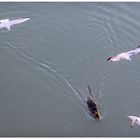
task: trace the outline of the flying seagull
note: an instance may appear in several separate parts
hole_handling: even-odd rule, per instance
[[[131,129],[134,124],[139,125],[140,125],[140,117],[134,116],[127,116],[128,120],[132,122],[131,123],[130,128],[131,126]]]
[[[17,24],[19,24],[26,21],[30,19],[31,18],[21,18],[13,20],[6,19],[0,20],[0,28],[6,28],[10,31],[11,30],[11,26]]]
[[[123,59],[130,60],[131,60],[130,56],[132,56],[138,53],[140,53],[140,47],[139,45],[136,49],[126,52],[118,54],[118,55],[111,57],[108,58],[107,61],[119,61]]]

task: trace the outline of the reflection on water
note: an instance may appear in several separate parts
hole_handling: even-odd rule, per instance
[[[134,115],[138,116],[140,112],[138,107],[140,98],[139,93],[139,62],[140,56],[138,55],[131,61],[122,61],[114,63],[109,63],[105,60],[110,56],[133,49],[140,45],[139,38],[140,34],[139,30],[140,26],[139,22],[140,18],[139,11],[140,7],[140,3],[0,3],[0,13],[1,19],[16,19],[22,17],[30,17],[31,19],[26,23],[11,27],[11,31],[4,29],[0,29],[0,63],[1,67],[0,72],[1,75],[0,82],[1,91],[0,96],[0,109],[1,113],[0,118],[0,136],[90,136],[94,137],[107,136],[139,136],[139,127],[134,127],[130,130],[126,115]],[[95,97],[100,108],[103,119],[99,122],[92,119],[89,114],[86,104],[86,99],[89,95],[87,89],[87,85],[91,85],[92,93]]]

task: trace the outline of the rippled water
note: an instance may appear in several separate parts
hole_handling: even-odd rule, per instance
[[[116,136],[140,136],[140,126],[135,126],[131,129],[128,124],[127,115],[134,115],[139,116],[140,112],[139,108],[140,104],[140,85],[140,55],[133,57],[132,61],[123,61],[111,63],[105,61],[110,56],[136,48],[140,43],[140,3],[74,3],[0,3],[0,19],[14,19],[22,17],[31,17],[29,21],[11,27],[11,31],[4,29],[0,29],[0,100],[0,136],[87,136],[97,137]],[[103,119],[99,122],[94,120],[89,116],[85,101],[88,95],[86,87],[89,84],[100,106]]]

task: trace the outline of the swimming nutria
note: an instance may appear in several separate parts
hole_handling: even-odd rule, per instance
[[[97,107],[96,101],[95,103],[93,96],[91,97],[90,95],[87,99],[87,105],[90,112],[90,114],[94,119],[98,120],[102,119],[101,118],[98,108]],[[88,85],[88,90],[91,95],[91,90],[89,86]]]
[[[108,58],[107,61],[119,61],[123,59],[130,60],[131,60],[130,56],[134,55],[140,52],[140,46],[137,47],[137,48],[131,51],[126,52],[118,54],[118,55],[111,57]]]

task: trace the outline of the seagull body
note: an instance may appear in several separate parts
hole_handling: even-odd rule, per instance
[[[26,21],[30,19],[31,18],[18,18],[20,19],[12,20],[6,19],[0,20],[0,28],[6,28],[10,31],[11,30],[11,26],[17,24],[19,24]]]
[[[134,116],[127,116],[128,120],[132,122],[131,123],[130,128],[131,126],[131,129],[134,124],[139,125],[140,125],[140,117]]]
[[[130,58],[131,56],[136,54],[139,53],[140,53],[140,46],[137,47],[137,48],[131,51],[126,52],[118,54],[118,55],[111,57],[108,58],[107,61],[115,61],[113,62],[118,61],[119,61],[123,59],[130,60],[132,59]]]

